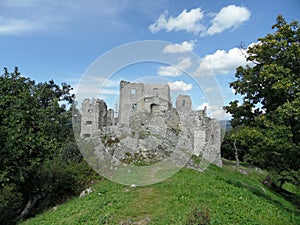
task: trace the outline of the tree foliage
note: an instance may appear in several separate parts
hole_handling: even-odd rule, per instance
[[[227,112],[232,113],[232,119],[231,123],[233,127],[238,128],[238,135],[242,145],[247,147],[247,152],[249,160],[263,168],[269,169],[272,173],[276,174],[277,180],[280,180],[282,185],[285,181],[289,181],[299,186],[300,182],[299,172],[300,166],[300,45],[300,34],[299,21],[294,21],[288,24],[282,16],[278,16],[276,24],[272,26],[275,32],[258,39],[257,43],[247,49],[247,59],[251,65],[236,68],[235,81],[229,84],[239,94],[243,96],[242,102],[235,101],[231,102],[226,108]]]
[[[0,183],[3,185],[10,183],[23,182],[27,174],[23,169],[37,165],[46,159],[53,157],[54,153],[53,151],[61,146],[69,130],[65,125],[67,115],[65,111],[59,104],[60,101],[67,100],[70,104],[73,96],[70,94],[71,86],[64,84],[61,88],[52,81],[48,83],[41,83],[37,84],[28,78],[22,77],[17,68],[12,74],[5,69],[4,75],[0,77],[0,103],[1,139],[1,172]]]
[[[5,67],[4,74],[0,76],[0,152],[1,156],[0,161],[0,224],[6,224],[13,223],[17,220],[27,215],[36,202],[42,199],[48,199],[47,202],[54,202],[69,195],[73,194],[77,186],[77,171],[72,171],[76,164],[68,165],[71,163],[76,162],[79,166],[82,162],[82,158],[74,141],[71,123],[71,111],[65,106],[72,104],[74,96],[70,92],[72,87],[64,83],[61,86],[56,84],[51,80],[48,82],[36,83],[32,80],[21,75],[16,67],[11,74]],[[84,165],[79,171],[86,168]]]

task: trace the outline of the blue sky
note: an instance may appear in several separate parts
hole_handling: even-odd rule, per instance
[[[288,21],[299,20],[300,1],[296,0],[281,1],[277,0],[241,0],[237,1],[221,0],[212,1],[204,0],[163,0],[159,1],[147,0],[43,0],[0,0],[0,59],[1,67],[7,67],[12,71],[14,66],[18,66],[22,74],[38,81],[46,81],[52,79],[57,83],[66,82],[76,86],[89,67],[97,58],[118,46],[133,42],[147,40],[160,40],[174,43],[165,49],[168,53],[189,50],[193,51],[210,70],[211,74],[215,76],[219,84],[224,97],[225,104],[236,98],[227,84],[233,80],[235,68],[239,65],[246,65],[239,47],[241,43],[246,47],[272,31],[271,27],[275,22],[277,15],[282,14]],[[111,79],[109,87],[100,94],[113,108],[119,79],[135,80],[150,76],[155,76],[170,83],[173,87],[191,95],[194,101],[194,108],[207,104],[206,94],[214,91],[212,87],[205,90],[197,91],[193,78],[181,72],[189,66],[188,58],[180,58],[176,64],[177,67],[160,63],[140,63],[120,69]],[[199,61],[199,73],[203,72]]]

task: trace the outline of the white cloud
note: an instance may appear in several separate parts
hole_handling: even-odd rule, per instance
[[[206,106],[206,109],[208,107],[208,103],[204,102],[206,103],[203,103],[195,108],[197,109],[195,110],[204,110]]]
[[[156,22],[150,25],[149,29],[152,33],[156,33],[162,30],[166,30],[167,32],[174,31],[185,31],[190,33],[199,34],[202,36],[208,35],[212,35],[223,32],[224,30],[237,28],[250,18],[251,13],[246,7],[233,5],[229,5],[222,8],[219,12],[215,14],[211,21],[211,26],[209,27],[203,23],[203,18],[212,14],[210,13],[205,15],[201,8],[196,8],[189,10],[191,11],[184,10],[176,17],[170,16],[168,19],[168,12],[166,11],[160,15]]]
[[[100,92],[101,95],[118,95],[119,94],[119,90],[117,89],[102,89]]]
[[[191,51],[193,50],[195,45],[196,41],[192,40],[193,41],[185,41],[180,44],[177,43],[172,45],[172,44],[165,46],[163,50],[163,53],[181,53]]]
[[[207,87],[204,89],[205,93],[206,93],[214,91],[218,88],[215,87]]]
[[[182,74],[182,71],[177,68],[178,67],[172,66],[161,66],[158,71],[158,75],[161,76],[170,76],[174,77],[179,76]]]
[[[177,81],[173,82],[167,82],[168,86],[169,84],[170,90],[174,90],[179,91],[179,90],[184,91],[188,91],[192,89],[192,84],[188,84],[183,81]]]
[[[109,26],[110,31],[114,29],[124,28],[125,29],[127,25],[120,18],[120,14],[127,9],[130,0],[100,0],[90,0],[86,2],[79,0],[68,1],[66,0],[15,0],[0,0],[1,15],[2,19],[0,22],[0,35],[13,35],[39,31],[42,30],[45,32],[59,32],[67,34],[80,30],[90,28],[100,27],[104,29]]]
[[[246,21],[250,18],[251,13],[246,7],[242,7],[234,5],[228,5],[230,6],[223,7],[212,20],[212,26],[208,28],[207,32],[205,33],[208,35],[213,35],[217,33],[223,32],[224,30],[232,28],[236,28]]]
[[[189,10],[191,11],[184,10],[176,17],[171,17],[167,19],[168,13],[167,11],[160,15],[156,22],[150,25],[149,28],[152,33],[156,33],[161,30],[165,29],[167,32],[172,31],[184,31],[197,34],[204,29],[203,25],[199,22],[203,19],[204,15],[203,10],[202,12],[200,8],[197,8],[193,9]]]
[[[104,88],[119,87],[120,82],[120,78],[119,80],[115,80],[108,78],[103,77],[95,75],[88,74],[88,76],[86,73],[84,80],[84,85],[87,86],[90,84],[91,85],[98,84],[98,86]]]
[[[103,95],[117,95],[119,94],[119,90],[117,89],[104,88],[100,89],[99,87],[94,85],[95,86],[91,86],[83,85],[85,86],[80,86],[80,90],[79,89],[78,90],[79,86],[77,86],[74,88],[74,92],[75,94],[77,93],[78,95],[77,91],[80,91],[78,97],[85,98],[91,96],[96,96],[100,94]]]
[[[120,81],[121,80],[115,80],[107,79],[100,77],[96,80],[99,82],[104,84],[102,85],[106,88],[107,87],[119,87]]]
[[[119,93],[119,81],[117,80],[107,79],[103,77],[95,76],[88,74],[84,79],[80,80],[73,79],[69,79],[69,81],[71,80],[73,84],[74,88],[73,93],[75,93],[76,97],[76,101],[80,102],[84,100],[86,98],[101,98],[105,99],[109,98],[106,96],[117,96]]]
[[[28,20],[12,19],[7,19],[3,17],[0,17],[0,35],[2,34],[11,35],[15,35],[28,31],[36,30],[40,28],[37,22],[33,22]]]
[[[230,114],[227,114],[223,108],[224,107],[212,105],[208,104],[210,103],[205,102],[195,108],[198,110],[204,110],[206,108],[208,118],[209,117],[214,118],[220,120],[230,119]]]
[[[158,75],[161,76],[169,76],[174,77],[182,75],[184,70],[188,69],[192,64],[190,58],[188,58],[181,60],[177,65],[167,66],[160,66],[158,71]]]
[[[245,51],[238,48],[233,48],[228,51],[222,50],[218,50],[214,53],[209,55],[207,55],[203,58],[202,59],[195,73],[195,76],[212,75],[218,75],[227,74],[234,71],[239,66],[245,66],[247,62],[246,59]]]

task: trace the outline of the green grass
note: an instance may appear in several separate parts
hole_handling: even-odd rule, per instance
[[[228,224],[259,225],[263,224],[278,225],[300,224],[300,217],[299,212],[296,207],[277,194],[269,190],[259,182],[266,176],[265,171],[258,171],[254,169],[245,167],[240,168],[244,174],[236,170],[234,165],[229,161],[224,161],[224,165],[223,169],[211,165],[205,172],[201,173],[190,169],[184,168],[177,173],[172,177],[160,183],[148,186],[134,188],[118,184],[105,180],[91,186],[95,191],[91,194],[82,198],[74,198],[62,205],[57,206],[56,210],[51,209],[44,213],[21,223],[22,225],[63,224],[156,224],[177,224],[181,225],[190,224],[197,224],[194,218],[203,221],[202,216],[210,221],[209,224],[218,224],[223,225]]]

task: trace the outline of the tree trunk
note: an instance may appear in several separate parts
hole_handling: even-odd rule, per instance
[[[235,151],[236,166],[239,167],[240,165],[240,161],[238,155],[238,150],[236,144],[236,138],[234,138],[234,143],[233,143]]]
[[[39,194],[30,199],[25,206],[19,215],[15,218],[15,222],[17,222],[27,216],[31,209],[33,209],[36,204],[38,200],[42,199],[45,195],[42,193],[40,194]]]

